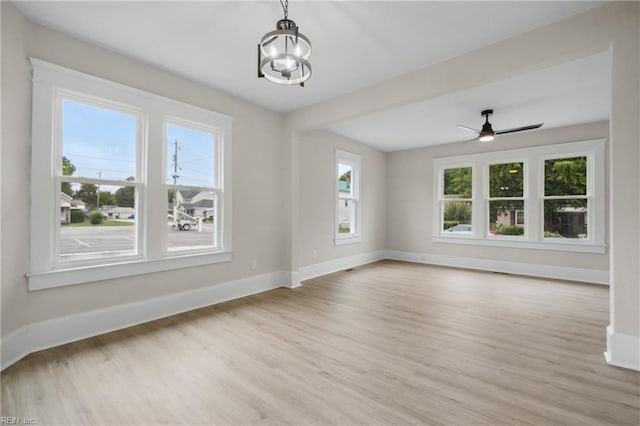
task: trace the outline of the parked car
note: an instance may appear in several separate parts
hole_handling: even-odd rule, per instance
[[[449,228],[444,231],[445,233],[466,234],[472,234],[472,225],[466,224],[459,224]]]
[[[172,227],[177,227],[181,231],[188,231],[192,229],[197,229],[198,224],[198,220],[191,216],[181,212],[176,212],[177,220],[172,223]]]

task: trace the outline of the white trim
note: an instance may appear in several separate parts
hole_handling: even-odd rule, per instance
[[[144,274],[205,265],[232,261],[233,251],[223,251],[215,253],[190,253],[182,255],[166,256],[160,259],[144,259],[107,264],[91,265],[66,269],[61,269],[38,273],[32,273],[25,275],[28,279],[28,287],[30,291],[85,283]]]
[[[361,242],[362,202],[361,198],[362,164],[362,156],[338,149],[335,149],[335,172],[333,177],[335,188],[335,205],[334,228],[334,245],[340,245],[357,243]],[[355,232],[346,234],[338,233],[340,220],[340,206],[343,201],[348,200],[354,202],[354,210]],[[351,192],[350,196],[341,196],[339,189],[339,166],[341,163],[350,166],[352,171]]]
[[[545,265],[477,258],[420,253],[416,253],[392,250],[386,250],[385,258],[389,259],[451,267],[521,275],[583,282],[608,285],[609,279],[609,271],[603,270]]]
[[[577,252],[605,254],[607,245],[582,244],[578,242],[571,243],[564,240],[566,242],[548,241],[541,242],[539,241],[530,241],[513,238],[509,238],[509,236],[497,236],[492,239],[488,237],[485,239],[477,239],[465,237],[464,235],[453,235],[450,237],[433,237],[432,241],[438,243],[445,243],[474,245],[528,249],[551,251]]]
[[[361,238],[360,235],[348,234],[343,234],[339,237],[336,237],[334,240],[335,245],[346,245],[350,244],[359,243],[361,242]]]
[[[605,138],[540,146],[494,152],[433,158],[434,213],[433,218],[432,241],[442,243],[482,245],[593,253],[605,253]],[[587,156],[587,193],[583,196],[565,196],[557,198],[579,198],[588,200],[588,237],[582,240],[564,239],[560,242],[555,239],[544,237],[544,219],[543,214],[544,200],[550,198],[544,196],[544,163],[546,159],[568,158],[578,156]],[[523,196],[514,198],[525,202],[525,232],[523,236],[515,238],[489,236],[487,230],[489,206],[489,166],[496,164],[503,164],[513,162],[523,163],[524,183]],[[473,214],[472,218],[473,232],[471,236],[446,234],[442,229],[443,211],[443,171],[447,169],[473,166],[472,180],[473,188]]]
[[[604,354],[607,363],[611,365],[640,371],[640,337],[615,332],[613,325],[607,326],[607,350]]]
[[[312,278],[347,269],[379,261],[385,259],[385,251],[380,251],[360,254],[331,260],[302,267],[300,269],[298,275],[301,282]]]
[[[232,119],[228,116],[32,58],[33,70],[31,210],[29,277],[29,290],[60,286],[227,261],[231,261],[232,241]],[[166,212],[165,157],[165,144],[150,144],[148,140],[158,140],[167,121],[180,125],[185,124],[216,133],[216,169],[217,246],[172,252],[167,254],[162,251],[166,227],[166,215],[154,212]],[[77,260],[60,260],[59,255],[59,217],[50,213],[59,211],[59,185],[61,181],[78,182],[97,182],[136,187],[136,251],[130,255]],[[60,176],[60,110],[63,98],[111,108],[136,115],[138,131],[136,158],[136,180],[132,182],[84,177]]]
[[[289,274],[283,271],[277,271],[178,293],[171,294],[147,300],[119,305],[82,313],[52,319],[24,326],[2,338],[1,347],[1,368],[4,369],[30,353],[150,321],[184,312],[289,285]]]

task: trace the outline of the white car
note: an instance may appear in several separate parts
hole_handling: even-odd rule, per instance
[[[459,224],[446,229],[444,232],[448,233],[463,234],[472,234],[472,225],[466,224]]]

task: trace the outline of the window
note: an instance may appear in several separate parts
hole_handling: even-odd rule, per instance
[[[166,175],[168,183],[166,191],[167,199],[171,207],[167,225],[167,250],[171,251],[209,247],[214,248],[219,246],[217,225],[219,224],[216,199],[220,190],[217,166],[218,150],[218,132],[212,128],[195,128],[168,122],[165,126],[167,169]]]
[[[568,251],[605,253],[604,139],[513,150],[434,159],[434,206],[434,241],[445,242]]]
[[[136,213],[136,193],[139,187],[137,160],[142,118],[140,113],[74,95],[60,93],[58,98],[61,117],[59,141],[62,155],[58,160],[57,173],[60,194],[71,197],[65,205],[61,204],[60,211],[71,210],[73,205],[78,213],[73,220],[56,221],[57,246],[55,263],[60,264],[70,261],[134,255],[138,254],[138,235],[135,221]]]
[[[338,150],[336,153],[336,209],[335,240],[336,245],[359,242],[361,237],[360,232],[361,211],[360,200],[360,173],[361,157],[350,153]]]
[[[231,260],[231,236],[230,216],[231,202],[231,119],[222,115],[33,59],[33,106],[31,246],[29,289],[38,289]]]
[[[472,194],[472,167],[457,167],[443,169],[443,182],[440,200],[442,223],[441,229],[448,235],[468,235],[472,233],[472,209],[473,205]]]
[[[523,236],[525,231],[524,222],[525,217],[524,213],[525,209],[524,186],[524,163],[520,162],[512,162],[514,163],[493,164],[489,165],[488,177],[489,183],[489,191],[488,206],[489,210],[488,235],[493,236]]]
[[[544,165],[544,238],[573,238],[586,239],[588,235],[587,221],[589,206],[587,174],[587,156],[569,158],[558,158],[545,160]]]

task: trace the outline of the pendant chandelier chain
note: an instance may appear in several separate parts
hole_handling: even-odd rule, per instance
[[[288,19],[288,0],[285,0],[284,4],[282,1],[283,0],[280,0],[280,2],[284,12],[284,18],[285,20]]]

